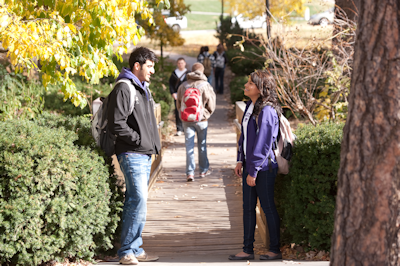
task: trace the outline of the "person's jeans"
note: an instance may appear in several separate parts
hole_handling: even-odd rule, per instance
[[[213,72],[213,69],[211,69],[210,77],[209,75],[207,78],[207,80],[212,87]]]
[[[274,201],[274,186],[277,173],[277,168],[271,170],[257,172],[256,187],[250,187],[246,181],[248,173],[245,167],[245,163],[243,163],[244,167],[243,168],[243,211],[244,243],[243,251],[248,254],[254,254],[253,248],[255,227],[256,225],[256,214],[257,196],[260,200],[261,206],[265,214],[268,226],[270,241],[270,246],[269,250],[275,253],[280,253],[280,219]]]
[[[177,131],[179,131],[183,132],[183,127],[182,122],[179,115],[179,110],[177,108],[176,104],[176,100],[174,100],[175,106],[175,113],[176,123],[176,127]]]
[[[183,125],[185,134],[186,156],[186,175],[194,175],[194,171],[196,167],[194,155],[194,141],[195,133],[197,132],[198,156],[200,173],[206,172],[209,168],[209,162],[207,156],[207,142],[206,144],[207,133],[208,121],[201,122],[183,122]]]
[[[216,92],[220,94],[223,94],[224,90],[224,68],[216,68],[215,75],[215,80]]]
[[[123,209],[122,220],[121,247],[118,251],[118,255],[120,258],[132,254],[136,256],[140,255],[145,251],[139,247],[143,244],[142,233],[146,220],[147,207],[148,187],[151,165],[151,156],[133,153],[124,153],[117,156],[122,172],[125,178],[126,189],[125,194],[125,200]]]

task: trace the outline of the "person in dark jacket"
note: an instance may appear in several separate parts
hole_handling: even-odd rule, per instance
[[[271,73],[265,70],[251,73],[248,81],[245,85],[244,94],[252,100],[247,103],[242,122],[242,132],[239,141],[237,163],[235,170],[236,175],[242,176],[243,182],[243,217],[244,239],[243,251],[235,255],[230,255],[229,260],[250,260],[254,259],[253,245],[256,222],[256,206],[258,197],[267,220],[270,240],[270,245],[269,252],[260,256],[260,260],[268,260],[281,259],[282,255],[280,251],[280,221],[274,201],[274,185],[278,167],[274,153],[273,146],[277,138],[279,129],[279,120],[278,118],[282,111],[279,105],[276,92],[276,83]]]
[[[217,51],[215,51],[213,55],[215,59],[216,64],[215,65],[215,86],[217,94],[223,94],[224,90],[224,73],[225,67],[227,63],[227,58],[225,53],[223,44],[219,44],[217,47]]]
[[[140,247],[143,243],[141,235],[146,221],[148,187],[151,165],[151,154],[160,154],[161,146],[154,111],[154,101],[148,88],[150,77],[155,72],[154,65],[158,60],[155,54],[147,48],[139,47],[134,50],[130,56],[129,63],[130,69],[123,68],[117,80],[126,79],[132,83],[135,91],[131,91],[130,86],[123,82],[117,84],[109,95],[108,121],[109,129],[116,137],[115,151],[125,180],[126,188],[122,219],[121,244],[118,254],[121,264],[130,265],[136,265],[140,261],[156,261],[158,257],[149,255]],[[136,93],[133,111],[130,110],[131,93]]]
[[[204,68],[204,73],[207,77],[208,82],[209,82],[211,86],[212,84],[213,73],[215,72],[215,64],[216,64],[214,56],[209,53],[209,48],[208,46],[204,46],[203,48],[203,52],[200,54],[199,54],[197,58],[197,62],[203,64]]]
[[[170,92],[173,98],[174,98],[175,108],[176,127],[177,131],[175,135],[175,136],[179,136],[183,134],[183,127],[182,122],[179,116],[179,111],[177,108],[177,92],[179,87],[183,82],[187,80],[187,76],[186,75],[188,71],[186,68],[186,63],[185,59],[181,57],[182,58],[178,58],[177,63],[177,67],[172,73],[169,80],[169,86]]]

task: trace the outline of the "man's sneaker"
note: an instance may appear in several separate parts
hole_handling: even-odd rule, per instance
[[[138,259],[132,254],[128,255],[126,255],[119,260],[119,263],[125,265],[138,265],[139,263]]]
[[[205,171],[207,172],[200,173],[200,177],[203,178],[206,176],[211,174],[212,172],[212,170],[208,169],[210,170]]]
[[[152,256],[148,255],[145,251],[142,255],[136,257],[136,259],[140,262],[147,262],[156,261],[160,258],[157,256]]]
[[[191,182],[194,181],[194,175],[187,175],[187,182]]]
[[[175,136],[180,136],[184,133],[181,131],[177,131],[175,134]]]

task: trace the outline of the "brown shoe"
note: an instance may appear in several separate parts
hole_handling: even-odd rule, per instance
[[[119,263],[125,265],[138,265],[139,263],[138,259],[132,254],[128,255],[126,255],[120,259]]]
[[[136,257],[136,259],[140,262],[149,262],[156,261],[160,258],[157,256],[152,256],[148,255],[145,251],[142,255]]]

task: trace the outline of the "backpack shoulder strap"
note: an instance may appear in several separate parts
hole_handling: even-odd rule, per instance
[[[130,80],[128,79],[122,78],[124,79],[121,79],[117,82],[116,83],[114,87],[118,84],[120,83],[124,83],[128,85],[130,89],[130,106],[129,113],[131,114],[133,111],[135,102],[136,94],[136,89]]]

